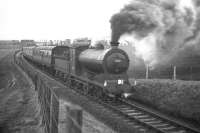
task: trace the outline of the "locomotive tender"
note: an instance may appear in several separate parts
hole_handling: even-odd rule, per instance
[[[128,78],[127,74],[127,70],[129,66],[129,60],[128,56],[125,51],[119,49],[116,43],[111,43],[111,47],[106,49],[102,48],[90,48],[91,41],[87,41],[75,41],[71,44],[66,45],[62,46],[49,46],[27,47],[23,47],[22,52],[24,57],[50,70],[54,75],[58,75],[63,77],[68,84],[72,84],[80,88],[84,88],[85,93],[92,93],[96,95],[101,96],[105,94],[111,96],[125,96],[131,93],[131,87]]]

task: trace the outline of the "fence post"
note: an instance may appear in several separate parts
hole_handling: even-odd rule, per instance
[[[58,100],[54,93],[51,92],[51,100],[50,115],[50,133],[58,133],[58,124],[59,110],[59,98]]]
[[[41,108],[42,122],[43,127],[44,125],[45,133],[50,133],[50,110],[51,102],[50,104],[51,100],[51,94],[50,89],[46,86],[46,82],[40,79],[38,80],[40,81],[38,85],[39,85],[40,89],[39,87],[38,90],[39,88],[38,93],[40,93],[39,96]]]
[[[191,65],[190,68],[190,80],[194,79],[193,78],[192,72],[193,70]]]
[[[34,78],[35,90],[36,91],[38,91],[38,84],[37,86],[38,82],[38,73],[35,73]]]
[[[68,105],[67,107],[66,105],[66,133],[82,133],[82,110],[80,108],[74,107]]]
[[[50,110],[51,102],[50,104],[51,100],[51,92],[49,87],[45,85],[47,85],[46,81],[44,84],[45,89],[43,90],[45,90],[45,94],[44,95],[45,99],[44,103],[46,104],[44,104],[45,108],[45,124],[47,131],[46,129],[47,133],[50,133]]]
[[[147,63],[146,68],[146,79],[150,78],[149,77],[149,67]]]
[[[176,66],[174,66],[173,69],[173,80],[176,80]]]

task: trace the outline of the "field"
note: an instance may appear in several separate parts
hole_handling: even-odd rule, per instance
[[[10,50],[19,49],[21,47],[18,45],[8,45],[0,44],[0,49],[3,50]]]
[[[149,105],[157,109],[172,115],[186,119],[190,120],[195,123],[196,122],[200,123],[200,82],[196,81],[192,81],[172,80],[167,80],[155,79],[149,80],[141,79],[137,80],[136,85],[134,85],[134,81],[132,78],[131,82],[135,89],[134,93],[133,98],[141,102]]]
[[[40,127],[38,127],[39,119],[39,110],[36,99],[36,93],[34,92],[34,88],[33,88],[29,85],[27,81],[14,65],[13,58],[14,50],[10,49],[0,49],[0,103],[0,132],[3,133],[27,133],[25,132],[32,133],[39,132]]]

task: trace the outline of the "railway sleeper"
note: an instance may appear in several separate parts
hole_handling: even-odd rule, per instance
[[[161,130],[171,131],[172,130],[176,129],[176,127],[172,126],[168,126],[170,127],[162,127]]]
[[[118,108],[124,112],[125,111],[129,111],[134,110],[128,107],[123,107],[125,108]]]
[[[138,119],[144,118],[148,118],[150,116],[146,115],[141,115],[137,116],[133,116]]]
[[[122,112],[129,114],[138,112],[135,110],[126,110]]]
[[[147,122],[146,123],[153,126],[154,124],[158,124],[163,122],[159,120],[153,120],[155,121]]]
[[[153,125],[154,127],[159,128],[165,127],[169,127],[171,125],[167,124],[163,123],[164,124],[157,124]]]
[[[140,119],[142,122],[150,122],[155,121],[155,118],[144,118]]]
[[[129,116],[134,116],[134,117],[138,115],[144,115],[140,112],[135,112],[131,113],[128,113]]]
[[[169,124],[152,124],[154,125],[150,125],[153,126],[155,128],[156,128],[163,131],[168,131],[178,129],[176,127],[168,125]]]

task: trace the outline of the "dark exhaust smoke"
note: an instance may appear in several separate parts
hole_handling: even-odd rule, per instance
[[[138,11],[140,7],[141,9],[144,7],[139,6],[139,4],[137,8],[136,2],[135,4],[131,4],[127,5],[118,13],[113,15],[110,20],[112,33],[111,38],[112,41],[117,43],[120,37],[120,36],[126,33],[131,34],[134,30],[134,32],[138,32],[141,36],[145,36],[146,34],[143,33],[143,29],[147,30],[152,29],[157,26],[156,25],[156,24],[150,20],[150,16],[148,17],[144,16],[144,14],[143,12],[139,13]]]
[[[112,33],[111,38],[111,42],[121,42],[122,39],[126,39],[132,37],[134,41],[130,42],[136,48],[136,53],[140,51],[141,58],[142,58],[151,65],[162,64],[169,62],[174,58],[178,59],[180,53],[185,52],[184,48],[191,47],[195,49],[198,47],[200,50],[200,25],[199,27],[200,19],[200,4],[199,0],[137,0],[132,0],[129,4],[124,6],[120,11],[112,16],[110,20]],[[148,51],[153,52],[147,54],[142,51]],[[146,55],[151,55],[152,58],[143,58],[144,57],[149,57]],[[152,51],[148,50],[149,47]],[[145,50],[141,50],[142,47]]]

